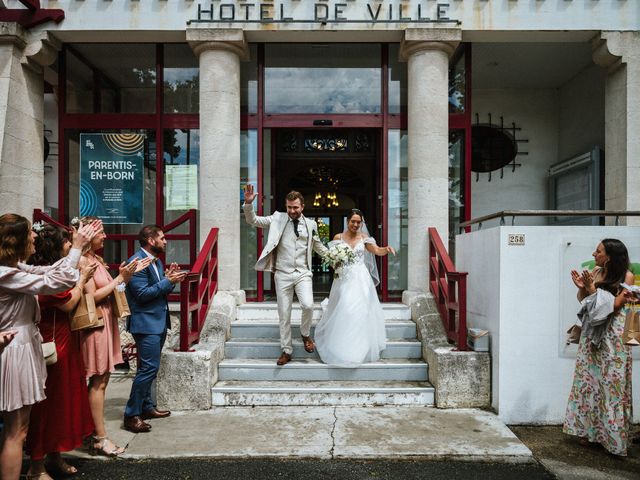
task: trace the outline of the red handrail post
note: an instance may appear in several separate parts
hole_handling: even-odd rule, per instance
[[[428,228],[429,256],[428,260],[429,268],[429,289],[433,295],[445,329],[449,342],[456,344],[456,351],[468,351],[467,340],[467,324],[466,320],[467,308],[466,298],[467,290],[467,273],[457,271],[443,244],[441,238],[434,227]]]
[[[218,263],[217,247],[218,233],[218,228],[212,228],[207,237],[199,254],[196,259],[190,272],[181,284],[180,351],[189,351],[192,344],[199,342],[200,335],[217,289]]]

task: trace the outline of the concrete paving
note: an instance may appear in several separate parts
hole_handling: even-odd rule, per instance
[[[365,459],[372,458],[400,459],[404,458],[473,460],[511,462],[535,462],[531,451],[492,413],[474,409],[444,410],[421,406],[375,407],[217,407],[205,412],[176,412],[169,418],[151,421],[152,432],[134,435],[122,429],[122,412],[130,389],[130,378],[116,376],[109,385],[106,413],[108,434],[116,443],[128,446],[123,458],[131,459],[188,457],[229,458],[272,457],[332,459],[337,458]],[[81,451],[71,455],[86,456]]]

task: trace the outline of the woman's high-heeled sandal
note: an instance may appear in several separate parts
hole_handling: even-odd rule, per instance
[[[59,456],[54,460],[49,455],[45,461],[45,466],[48,470],[52,470],[60,474],[67,476],[76,475],[78,472],[77,468],[69,464],[65,461],[63,457]]]
[[[42,477],[49,474],[45,471],[43,472],[32,474],[29,473],[25,474],[25,476],[26,480],[41,480],[41,476]]]
[[[92,455],[101,455],[109,457],[116,457],[120,455],[125,452],[125,448],[120,447],[115,444],[106,436],[100,437],[94,436],[89,453]]]

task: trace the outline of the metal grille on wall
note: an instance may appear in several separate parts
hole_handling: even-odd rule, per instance
[[[475,124],[472,128],[472,160],[471,168],[475,175],[476,183],[480,178],[480,174],[487,173],[488,182],[492,181],[495,172],[499,170],[499,178],[503,179],[505,169],[510,169],[512,173],[523,164],[516,162],[517,157],[528,155],[528,151],[524,151],[522,145],[526,145],[529,140],[521,137],[521,128],[514,122],[505,127],[504,117],[500,116],[500,125],[494,125],[491,113],[487,114],[488,123],[480,123],[479,114],[475,113]]]

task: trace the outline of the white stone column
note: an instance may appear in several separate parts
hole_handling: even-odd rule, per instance
[[[240,290],[240,75],[240,61],[248,56],[248,49],[242,30],[195,28],[187,29],[187,39],[199,59],[200,156],[199,177],[199,212],[200,244],[204,242],[211,228],[216,227],[220,229],[218,242],[219,290]]]
[[[640,32],[603,32],[593,40],[593,60],[599,65],[607,68],[608,72],[605,87],[605,210],[640,210]],[[620,218],[622,224],[640,226],[640,217]],[[608,218],[607,223],[612,224],[616,219]]]
[[[408,243],[408,289],[415,291],[428,291],[428,227],[436,227],[445,245],[448,245],[449,204],[448,197],[448,81],[449,59],[461,39],[460,29],[431,28],[427,29],[406,29],[400,55],[408,62]]]
[[[45,32],[39,33],[37,37],[30,36],[18,23],[0,23],[0,203],[3,213],[12,212],[31,218],[34,208],[44,208],[44,133],[43,128],[44,106],[44,76],[42,66],[51,64],[55,59],[60,45]]]

